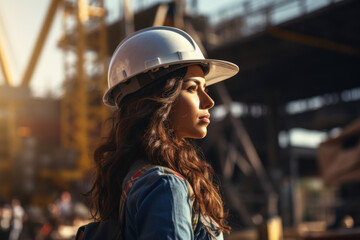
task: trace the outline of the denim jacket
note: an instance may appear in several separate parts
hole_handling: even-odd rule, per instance
[[[182,177],[167,173],[162,167],[154,167],[147,171],[138,179],[134,183],[127,197],[124,216],[124,226],[123,239],[130,240],[155,239],[160,240],[208,240],[213,239],[209,233],[204,228],[204,219],[201,217],[194,231],[191,222],[191,207],[189,193],[186,182]],[[216,239],[221,240],[224,238],[221,233]]]

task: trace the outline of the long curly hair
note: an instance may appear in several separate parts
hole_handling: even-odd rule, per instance
[[[196,205],[202,215],[210,217],[217,229],[217,233],[222,232],[229,233],[230,229],[225,220],[226,216],[223,210],[223,203],[219,193],[218,186],[213,183],[213,171],[211,166],[203,160],[203,153],[188,140],[177,138],[169,120],[169,116],[182,87],[182,81],[188,68],[184,67],[157,80],[135,93],[129,95],[122,99],[110,120],[111,124],[109,135],[101,145],[94,152],[95,170],[93,186],[88,193],[93,218],[100,221],[109,220],[119,220],[119,205],[122,183],[135,159],[142,159],[151,164],[168,167],[182,174],[189,182],[193,188]]]

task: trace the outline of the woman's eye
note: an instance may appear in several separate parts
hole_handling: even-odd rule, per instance
[[[194,85],[189,87],[186,89],[190,92],[196,91],[197,87],[198,86]]]

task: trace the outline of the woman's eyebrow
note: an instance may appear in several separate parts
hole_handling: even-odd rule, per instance
[[[187,78],[189,79],[185,79],[184,82],[185,83],[191,81],[195,82],[196,84],[200,86],[201,84],[201,83],[198,79],[192,78]],[[203,87],[205,88],[206,86],[206,82],[205,82]]]

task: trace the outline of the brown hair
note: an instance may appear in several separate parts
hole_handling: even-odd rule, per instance
[[[162,78],[121,100],[111,119],[112,126],[108,138],[95,151],[95,175],[94,184],[88,194],[91,199],[93,217],[98,220],[118,220],[119,205],[122,183],[131,166],[135,160],[141,158],[152,164],[168,167],[180,173],[189,181],[193,188],[195,197],[196,205],[203,216],[209,216],[217,225],[217,231],[229,233],[230,227],[226,225],[221,198],[218,191],[218,187],[212,181],[213,170],[210,165],[203,160],[201,151],[186,139],[180,139],[176,137],[169,121],[171,110],[182,88],[182,79],[185,75],[187,68],[182,68]]]

